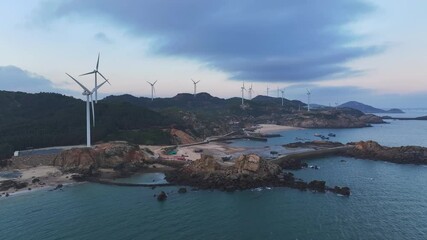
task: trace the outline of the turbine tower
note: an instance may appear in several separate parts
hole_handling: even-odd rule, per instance
[[[107,82],[111,85],[109,81],[98,71],[99,63],[100,53],[98,53],[98,57],[95,69],[93,71],[79,75],[82,76],[87,75],[94,74],[95,78],[95,89],[98,85],[97,84],[97,76],[98,74]],[[95,100],[96,104],[98,102],[97,93],[97,88],[95,91]]]
[[[147,83],[151,85],[151,99],[153,102],[154,97],[155,87],[153,86],[157,83],[157,79],[156,81],[152,83],[147,81]]]
[[[201,81],[199,80],[200,81],[195,81],[192,79],[191,79],[194,85],[194,96],[195,98],[197,91],[196,93],[197,88],[197,84]]]
[[[282,99],[281,103],[282,101],[282,106],[284,106],[284,97],[285,89],[284,88],[280,90],[281,94],[281,101]]]
[[[269,86],[267,86],[267,90],[266,91],[268,97],[269,95]]]
[[[71,78],[84,90],[82,94],[87,97],[86,98],[86,119],[87,143],[87,147],[91,147],[91,139],[90,120],[90,104],[92,108],[93,127],[94,125],[95,127],[95,119],[94,104],[92,95],[102,86],[109,81],[105,80],[102,84],[98,85],[91,91],[83,85],[70,75],[67,72],[66,74]]]
[[[243,84],[241,88],[242,98],[242,107],[244,104],[244,92],[246,89],[244,85],[244,81]]]
[[[277,88],[277,96],[279,99],[280,95],[280,91],[278,86]]]
[[[306,92],[307,96],[307,110],[310,111],[310,97],[311,93],[309,89],[306,89],[307,93]]]
[[[253,89],[253,85],[251,84],[250,88],[248,90],[249,100],[252,100],[252,93],[254,92]]]

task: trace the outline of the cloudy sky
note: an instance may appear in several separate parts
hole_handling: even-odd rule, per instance
[[[125,1],[107,0],[1,0],[0,8],[0,89],[31,92],[50,91],[78,96],[81,89],[66,76],[65,71],[75,76],[94,69],[98,51],[101,55],[100,70],[113,84],[102,88],[103,95],[128,93],[138,96],[149,96],[150,90],[146,81],[158,81],[156,94],[160,97],[174,96],[177,92],[192,92],[192,79],[201,80],[197,89],[222,97],[238,96],[243,81],[248,85],[252,84],[256,94],[266,94],[266,87],[270,88],[270,96],[276,96],[277,88],[285,88],[286,98],[305,100],[305,88],[311,89],[313,102],[325,104],[357,100],[380,107],[427,107],[427,32],[425,28],[427,21],[427,0],[400,1],[380,0],[271,0],[267,1],[251,0],[129,0]],[[87,85],[93,85],[92,77],[80,77]]]

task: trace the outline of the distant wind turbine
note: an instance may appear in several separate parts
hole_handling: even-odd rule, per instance
[[[98,74],[107,82],[111,85],[109,81],[98,71],[99,63],[100,54],[99,52],[98,57],[95,69],[93,71],[79,75],[82,76],[87,75],[94,74],[95,78],[95,89],[98,85],[97,84],[97,76]],[[98,100],[97,95],[97,90],[95,90],[95,101],[97,104]]]
[[[84,90],[82,94],[87,97],[86,98],[86,119],[87,143],[87,147],[91,147],[91,140],[90,121],[90,105],[92,106],[92,110],[93,126],[95,126],[95,112],[94,108],[93,97],[92,96],[95,91],[95,94],[97,90],[107,82],[107,80],[105,80],[102,84],[98,85],[91,91],[79,82],[73,77],[67,73],[66,74],[71,78]]]
[[[254,92],[252,83],[250,87],[248,90],[249,100],[252,100],[252,93]]]
[[[152,83],[148,81],[146,82],[151,85],[151,99],[153,102],[154,97],[155,87],[153,86],[157,83],[157,79],[156,81]]]
[[[284,88],[280,90],[281,92],[282,107],[283,105],[284,107],[284,97],[285,89]]]
[[[242,98],[242,105],[244,105],[244,92],[246,89],[244,85],[244,81],[243,84],[241,88]]]
[[[267,86],[267,90],[266,91],[268,97],[269,95],[269,86]]]
[[[307,96],[307,100],[308,98],[307,103],[307,110],[310,111],[310,99],[311,93],[309,89],[306,89],[307,93],[306,92]]]
[[[195,81],[192,79],[191,79],[194,85],[194,98],[196,96],[197,90],[196,92],[197,88],[197,84],[201,81],[199,80],[200,81]]]
[[[279,99],[280,95],[280,91],[278,86],[277,88],[277,96]]]

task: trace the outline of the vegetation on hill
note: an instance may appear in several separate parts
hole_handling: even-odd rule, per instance
[[[195,96],[191,94],[179,94],[171,98],[157,98],[153,100],[146,98],[140,98],[129,95],[109,96],[95,104],[96,125],[92,130],[92,142],[123,140],[137,144],[170,144],[180,142],[179,137],[170,132],[172,128],[181,130],[192,139],[203,139],[210,136],[221,135],[258,123],[275,123],[295,126],[314,127],[357,127],[364,126],[379,119],[366,118],[362,112],[350,109],[325,109],[308,112],[304,110],[305,104],[299,101],[291,101],[284,98],[283,107],[281,98],[258,96],[242,105],[240,98],[221,99],[205,93],[200,93]],[[85,102],[75,98],[53,93],[27,94],[29,93],[0,91],[0,105],[3,109],[0,113],[0,159],[9,158],[15,150],[56,146],[85,144],[86,140],[86,109]]]
[[[50,93],[28,94],[29,93],[0,91],[0,105],[2,109],[0,113],[0,159],[10,156],[16,150],[54,146],[82,144],[86,142],[86,106],[84,101],[58,94]],[[92,142],[108,140],[126,140],[142,144],[155,142],[165,144],[170,143],[170,139],[166,137],[163,128],[167,128],[174,124],[179,126],[179,120],[170,118],[154,111],[132,104],[121,102],[112,102],[108,103],[100,101],[95,107],[96,117],[96,127],[92,129]]]

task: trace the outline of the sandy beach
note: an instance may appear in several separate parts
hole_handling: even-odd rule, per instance
[[[296,127],[279,125],[273,124],[258,124],[256,127],[258,128],[254,131],[257,133],[264,134],[276,132],[281,131],[291,130],[302,129]]]

